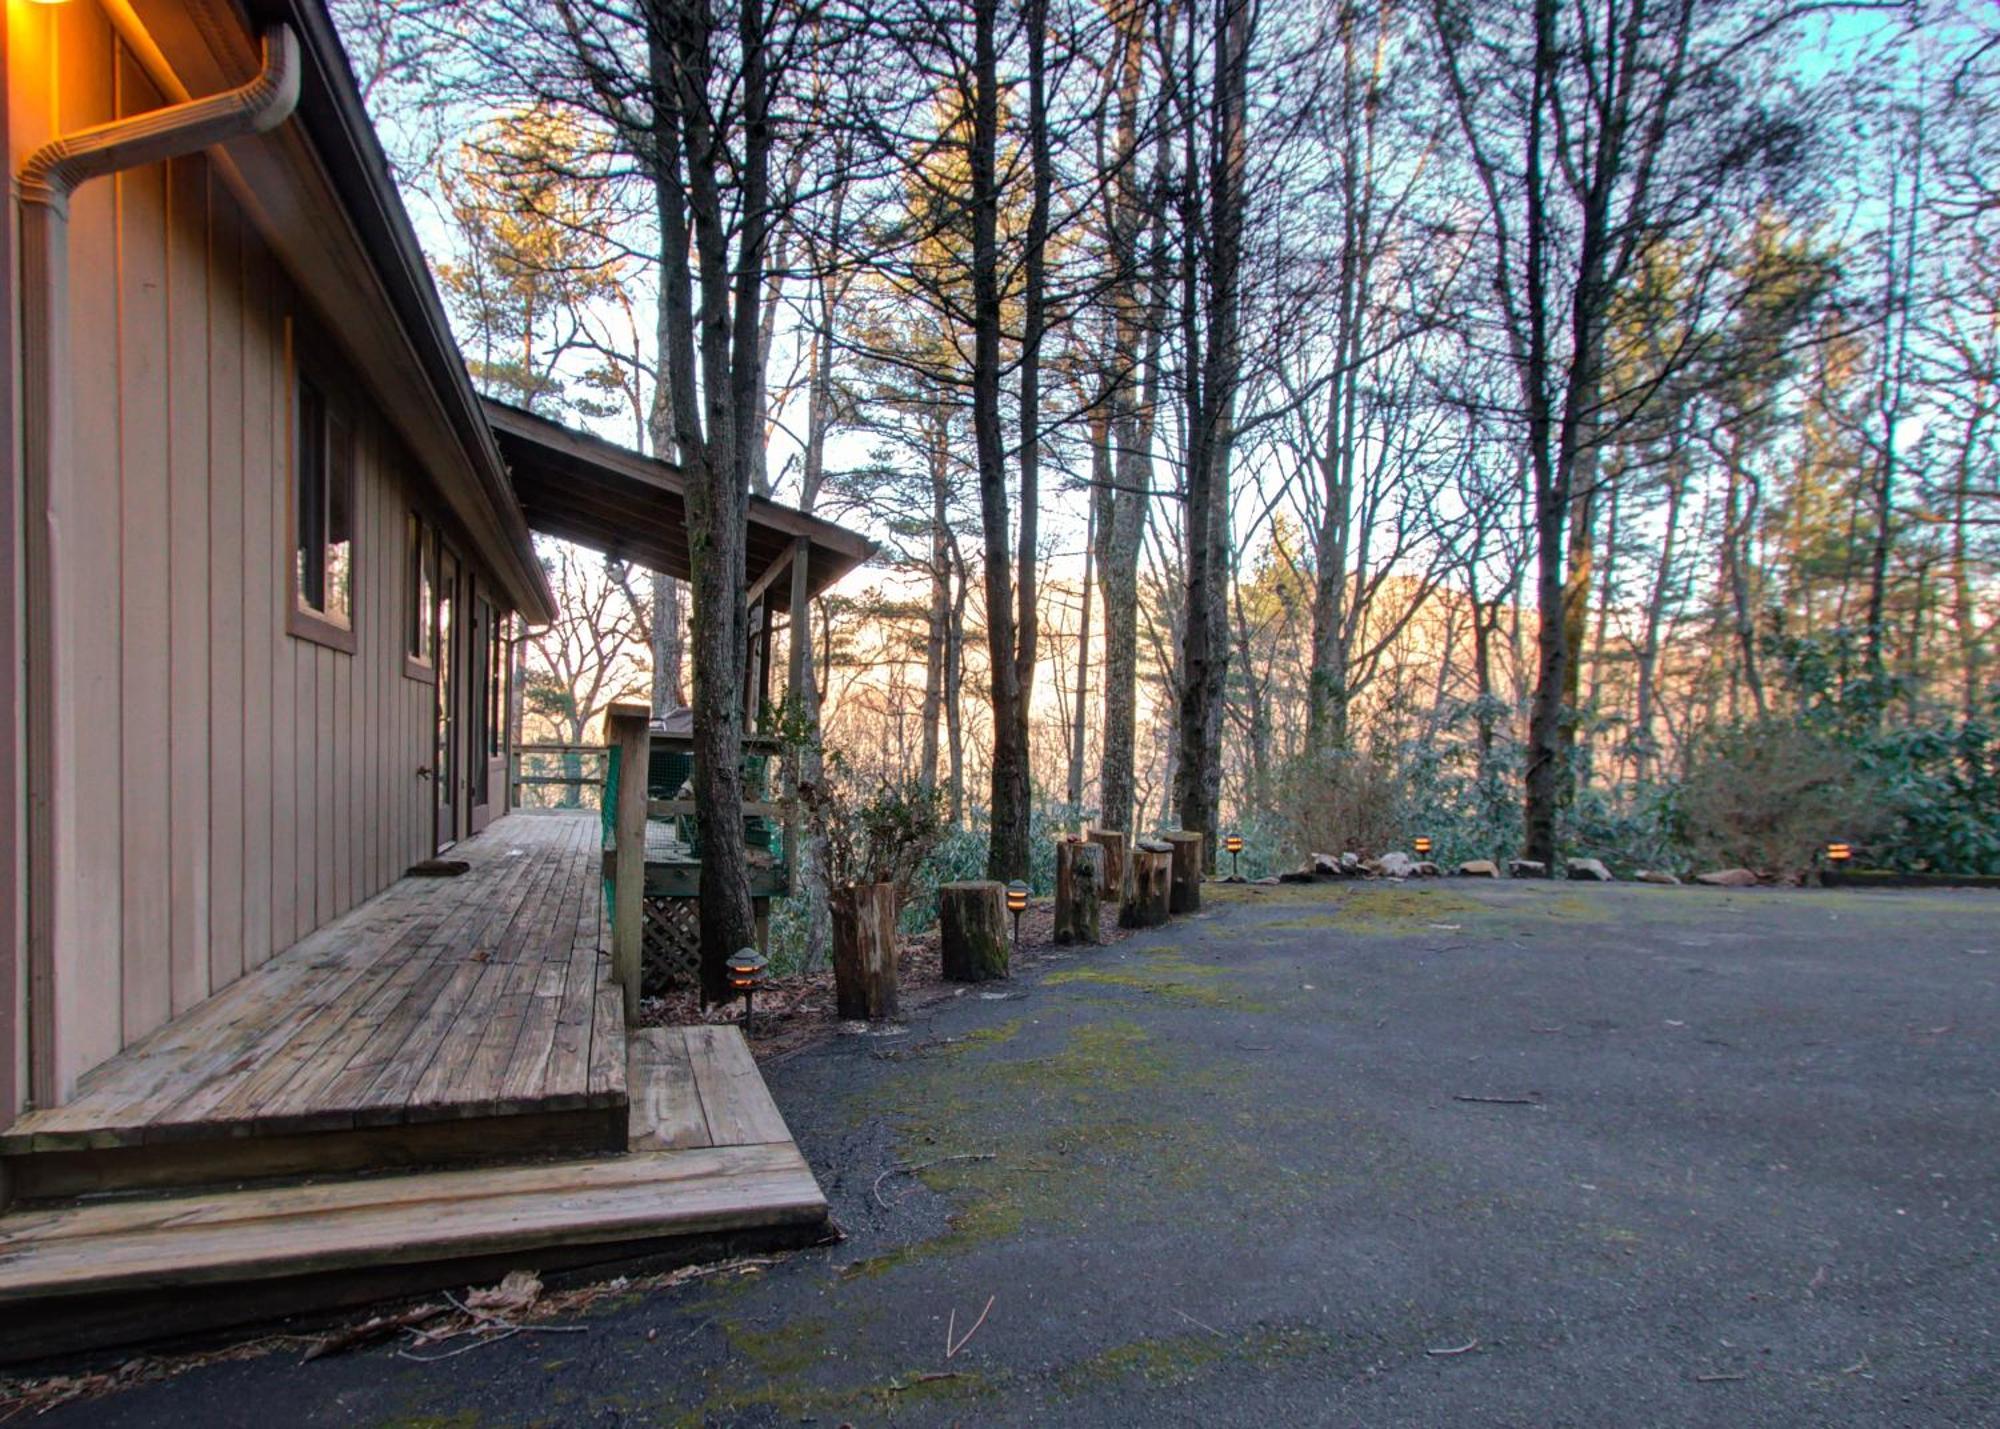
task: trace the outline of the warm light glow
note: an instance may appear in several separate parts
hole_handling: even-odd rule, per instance
[[[1830,862],[1844,862],[1850,860],[1852,856],[1852,850],[1850,845],[1844,842],[1832,842],[1827,845],[1826,856]]]
[[[753,948],[746,948],[733,955],[726,964],[732,987],[740,991],[750,991],[760,984],[766,965],[766,960]]]
[[[1419,855],[1426,855],[1430,853],[1434,842],[1428,836],[1418,836],[1413,841],[1413,848]]]
[[[1233,854],[1240,853],[1244,845],[1244,840],[1238,835],[1231,834],[1225,840],[1225,849]]]
[[[1030,891],[1028,885],[1024,882],[1017,880],[1008,885],[1006,893],[1006,901],[1009,911],[1016,913],[1024,911],[1028,904]]]

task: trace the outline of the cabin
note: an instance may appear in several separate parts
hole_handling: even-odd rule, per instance
[[[0,696],[10,747],[0,780],[0,1361],[155,1331],[164,1304],[178,1329],[467,1281],[520,1262],[546,1268],[741,1239],[821,1235],[826,1204],[734,1027],[633,1028],[616,970],[600,816],[515,811],[513,643],[557,614],[532,538],[541,531],[685,576],[689,552],[677,470],[476,395],[322,0],[7,0],[0,121],[15,182],[0,239],[0,428]],[[756,701],[768,698],[774,631],[784,617],[797,667],[808,603],[872,552],[856,534],[767,501],[751,511]],[[682,896],[669,808],[651,808],[649,895],[662,908]]]

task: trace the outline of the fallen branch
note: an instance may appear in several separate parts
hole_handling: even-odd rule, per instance
[[[1174,1312],[1189,1323],[1209,1332],[1219,1338],[1227,1338],[1220,1330],[1176,1307]]]
[[[388,1337],[403,1329],[420,1325],[449,1312],[443,1304],[426,1303],[393,1315],[377,1316],[329,1334],[317,1340],[307,1348],[299,1363],[306,1363]]]
[[[955,1307],[948,1321],[946,1360],[952,1358],[961,1351],[984,1323],[997,1297],[990,1294],[988,1300],[980,1315],[964,1337],[953,1343],[953,1337],[955,1329]]]
[[[1695,1376],[1695,1382],[1700,1383],[1713,1383],[1742,1381],[1748,1378],[1747,1373],[1739,1372],[1715,1373],[1699,1374]]]
[[[965,1377],[961,1371],[941,1371],[924,1373],[912,1376],[907,1381],[892,1379],[888,1386],[889,1392],[902,1392],[921,1384],[959,1379]]]
[[[1478,1339],[1474,1338],[1459,1346],[1438,1348],[1427,1348],[1424,1352],[1428,1357],[1451,1357],[1463,1355],[1471,1352],[1478,1348],[1480,1343]]]
[[[1453,1100],[1461,1102],[1488,1104],[1538,1106],[1543,1104],[1537,1099],[1528,1097],[1503,1097],[1463,1094],[1454,1094]]]
[[[874,1198],[883,1209],[891,1209],[890,1204],[883,1198],[880,1188],[884,1180],[895,1174],[914,1174],[936,1166],[953,1162],[995,1159],[997,1153],[970,1153],[941,1157],[919,1163],[899,1163],[884,1170],[874,1181],[872,1191]]]

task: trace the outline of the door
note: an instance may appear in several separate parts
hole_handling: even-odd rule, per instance
[[[469,603],[467,690],[468,735],[466,756],[468,831],[477,834],[493,817],[491,763],[498,733],[493,706],[495,692],[493,659],[494,639],[498,624],[493,607],[476,581],[467,583],[474,586]]]
[[[440,852],[455,843],[460,835],[460,812],[464,805],[464,760],[462,756],[460,708],[464,662],[464,639],[459,607],[460,564],[454,553],[440,543],[437,595],[436,684],[434,774],[436,797],[436,847]]]

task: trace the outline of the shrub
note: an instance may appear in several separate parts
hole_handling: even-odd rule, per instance
[[[1781,717],[1713,728],[1702,737],[1676,801],[1676,819],[1685,845],[1699,863],[1743,866],[1780,875],[1810,868],[1823,844],[1834,835],[1864,843],[1888,823],[1881,782],[1864,769],[1852,748],[1823,730]]]
[[[1316,852],[1373,854],[1404,845],[1402,785],[1394,759],[1376,751],[1330,750],[1299,757],[1287,766],[1280,777],[1277,813],[1284,844],[1302,859]]]

